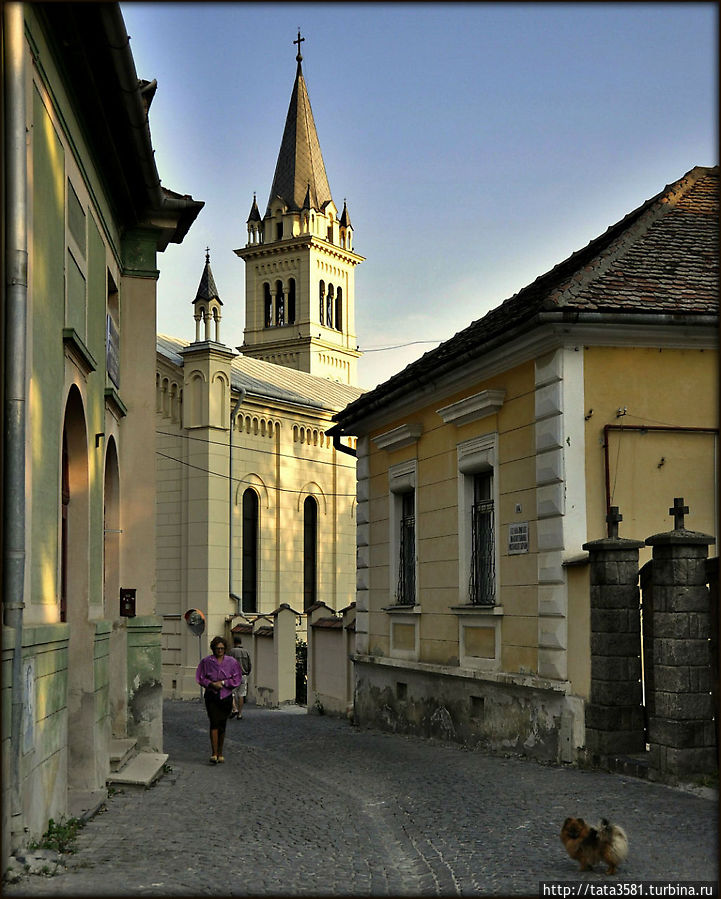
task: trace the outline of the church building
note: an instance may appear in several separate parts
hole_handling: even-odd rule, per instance
[[[196,697],[195,668],[210,639],[236,621],[270,614],[286,603],[299,615],[319,601],[339,611],[355,598],[355,453],[351,442],[334,441],[327,433],[334,415],[363,393],[356,385],[357,342],[354,330],[354,271],[363,258],[353,250],[353,230],[345,201],[340,215],[332,198],[298,51],[296,75],[266,212],[262,217],[254,196],[247,224],[247,244],[234,252],[245,262],[245,333],[239,352],[220,340],[223,305],[207,253],[196,296],[187,298],[190,339],[158,335],[156,380],[157,464],[157,556],[158,614],[163,618],[163,683],[165,696]],[[200,638],[188,628],[185,615],[194,608],[206,618],[205,632]]]

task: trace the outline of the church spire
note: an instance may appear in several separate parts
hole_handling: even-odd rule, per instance
[[[297,71],[269,198],[268,207],[277,198],[281,199],[289,211],[298,211],[303,208],[305,194],[309,192],[312,209],[321,210],[332,199],[306,85],[302,70],[300,44],[304,39],[298,30],[298,39],[292,43],[298,44]]]

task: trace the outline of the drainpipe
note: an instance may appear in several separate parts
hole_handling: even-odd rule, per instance
[[[229,597],[237,602],[237,614],[242,615],[242,598],[234,593],[233,572],[233,513],[234,507],[233,496],[234,492],[233,487],[233,437],[234,421],[240,407],[245,400],[246,392],[246,388],[240,388],[238,398],[232,410],[230,418],[229,453],[229,573]]]
[[[22,796],[20,775],[22,714],[23,708],[22,659],[25,560],[25,512],[26,357],[27,279],[26,120],[24,64],[24,15],[22,2],[8,2],[4,9],[4,85],[5,121],[4,125],[5,161],[5,300],[4,437],[3,532],[4,536],[3,565],[3,619],[5,626],[14,629],[15,640],[12,667],[11,739],[12,752],[12,815],[22,814]]]
[[[357,450],[351,447],[346,446],[341,443],[341,434],[337,433],[335,430],[329,429],[328,433],[332,435],[333,446],[336,450],[351,456],[357,459]]]

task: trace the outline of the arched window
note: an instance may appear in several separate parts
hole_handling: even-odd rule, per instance
[[[258,569],[259,505],[257,493],[251,488],[247,488],[243,494],[242,507],[242,608],[243,612],[257,612],[258,598]]]
[[[322,279],[319,284],[319,320],[321,325],[323,325],[325,320],[325,283]]]
[[[328,288],[326,314],[326,325],[329,327],[333,327],[333,316],[334,294],[334,289],[332,284],[328,284]]]
[[[272,326],[273,321],[271,292],[269,283],[265,282],[263,285],[264,295],[264,324],[266,328]]]
[[[283,286],[282,281],[278,280],[276,282],[276,323],[279,327],[285,324],[285,312],[284,303]]]
[[[287,315],[287,320],[289,324],[294,324],[296,317],[295,303],[296,301],[296,286],[295,279],[291,278],[289,281],[288,304]]]
[[[316,602],[317,594],[317,503],[314,497],[309,496],[304,500],[303,512],[304,516],[303,523],[303,574],[304,596],[304,611]]]
[[[335,328],[341,332],[343,327],[342,301],[343,299],[342,288],[338,286],[335,303]]]

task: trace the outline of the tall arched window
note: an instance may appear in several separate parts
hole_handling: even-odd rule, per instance
[[[258,566],[259,506],[257,493],[251,488],[247,488],[243,494],[242,507],[242,608],[243,612],[257,612],[258,598]]]
[[[304,502],[303,511],[304,516],[303,523],[303,575],[304,597],[304,611],[316,602],[317,593],[317,503],[313,496],[307,496]]]
[[[335,328],[340,331],[342,331],[342,323],[343,319],[342,310],[342,302],[343,296],[341,287],[338,287],[335,302]]]
[[[295,305],[296,299],[296,286],[295,279],[291,278],[289,281],[288,304],[287,315],[287,320],[289,324],[294,324],[296,317]]]
[[[264,295],[264,324],[266,328],[272,326],[273,320],[271,291],[269,283],[265,282],[263,285]]]
[[[334,294],[334,289],[332,284],[328,284],[328,288],[326,318],[326,325],[329,327],[333,327],[333,316]]]
[[[278,280],[276,282],[276,323],[279,327],[285,324],[285,315],[284,298],[282,281]]]
[[[322,326],[325,320],[325,283],[322,279],[319,284],[319,321]]]

